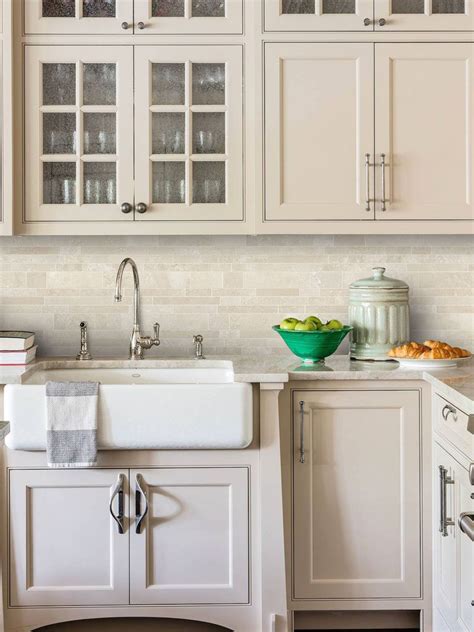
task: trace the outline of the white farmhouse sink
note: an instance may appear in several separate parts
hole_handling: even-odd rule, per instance
[[[45,384],[48,380],[59,381],[100,381],[98,412],[98,449],[243,449],[251,443],[253,434],[252,389],[251,384],[235,383],[231,362],[214,366],[211,362],[201,361],[198,367],[194,366],[165,366],[157,368],[82,368],[50,369],[34,373],[25,383],[6,385],[4,393],[5,418],[10,421],[10,432],[6,442],[9,448],[20,450],[46,450],[46,417]]]

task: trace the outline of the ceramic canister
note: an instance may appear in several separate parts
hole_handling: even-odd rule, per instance
[[[405,282],[384,276],[385,268],[381,267],[374,267],[372,277],[356,281],[350,285],[349,300],[349,321],[353,328],[350,352],[351,358],[363,360],[375,360],[384,361],[388,360],[387,354],[390,349],[409,340],[409,306],[408,301],[409,287]]]

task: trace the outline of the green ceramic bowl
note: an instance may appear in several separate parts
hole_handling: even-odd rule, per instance
[[[306,363],[316,363],[333,354],[346,336],[353,328],[348,325],[339,330],[325,331],[305,331],[283,330],[277,325],[271,328],[278,333],[292,352]]]

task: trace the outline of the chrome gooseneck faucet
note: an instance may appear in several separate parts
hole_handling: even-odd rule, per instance
[[[156,321],[154,324],[154,336],[142,336],[140,329],[140,289],[138,269],[133,259],[129,258],[125,258],[121,263],[118,269],[116,280],[115,293],[115,302],[122,302],[122,278],[125,267],[129,264],[132,268],[134,283],[134,296],[133,300],[134,316],[133,328],[130,340],[130,359],[135,360],[143,359],[143,351],[152,347],[160,345],[159,332],[159,325]]]

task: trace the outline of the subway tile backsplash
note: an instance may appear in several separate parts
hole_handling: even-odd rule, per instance
[[[96,356],[126,355],[132,322],[132,277],[130,269],[124,275],[124,301],[118,304],[113,299],[116,270],[123,257],[132,256],[140,269],[143,331],[152,334],[152,323],[157,320],[161,323],[162,346],[147,353],[147,357],[192,354],[192,334],[204,334],[206,353],[234,354],[288,352],[270,327],[287,315],[303,316],[310,313],[347,320],[348,285],[354,280],[369,275],[372,266],[386,266],[388,275],[405,280],[410,285],[411,329],[413,339],[438,338],[474,349],[474,236],[348,236],[170,237],[0,237],[0,327],[36,330],[41,355],[73,355],[79,350],[79,321],[88,320],[91,351]]]

